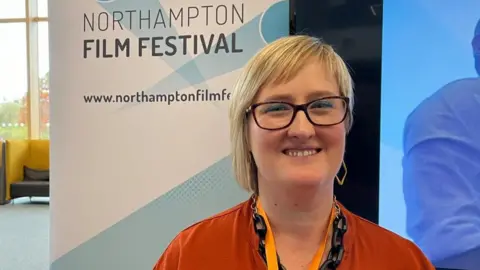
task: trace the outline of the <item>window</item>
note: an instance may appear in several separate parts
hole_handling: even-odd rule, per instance
[[[26,14],[26,2],[21,0],[0,0],[0,19],[1,19],[24,18]]]
[[[38,0],[38,16],[41,17],[48,17],[48,0]]]
[[[0,40],[8,40],[8,42],[0,42],[0,139],[28,139],[49,138],[49,55],[48,32],[48,0],[0,0]]]
[[[38,73],[39,80],[38,84],[39,92],[38,96],[39,98],[39,134],[40,138],[45,139],[49,139],[49,126],[50,122],[49,113],[49,50],[48,27],[48,22],[40,22],[38,29]]]
[[[25,23],[4,23],[0,25],[0,40],[9,40],[9,42],[0,42],[0,71],[0,138],[24,139],[28,138],[28,130],[27,126],[28,120],[28,103],[26,98],[28,74],[27,70],[26,37],[26,28]]]

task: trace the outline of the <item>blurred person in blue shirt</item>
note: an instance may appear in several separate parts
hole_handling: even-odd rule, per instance
[[[436,266],[461,269],[480,269],[480,77],[467,78],[454,81],[446,85],[422,102],[407,118],[404,131],[403,189],[407,212],[407,232],[412,239],[425,253]],[[480,75],[480,20],[476,27],[472,44],[477,74]]]

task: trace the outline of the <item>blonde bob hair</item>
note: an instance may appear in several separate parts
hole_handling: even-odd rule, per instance
[[[241,187],[250,192],[258,194],[257,175],[257,168],[249,149],[248,128],[246,112],[251,105],[260,89],[266,85],[286,83],[294,77],[307,64],[312,61],[318,61],[324,64],[326,68],[335,78],[340,90],[340,95],[349,98],[349,111],[345,123],[348,132],[351,128],[353,120],[353,83],[348,69],[342,58],[336,53],[332,47],[318,38],[304,35],[297,35],[280,38],[264,47],[250,60],[244,68],[234,86],[232,93],[229,115],[230,123],[230,135],[232,155],[233,169],[236,180]]]

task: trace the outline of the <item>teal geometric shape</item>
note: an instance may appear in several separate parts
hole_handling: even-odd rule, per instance
[[[260,31],[262,36],[266,43],[270,43],[284,36],[288,36],[289,32],[289,25],[290,21],[284,18],[289,18],[290,10],[289,1],[279,1],[268,8],[263,14],[261,18],[260,25]]]
[[[249,194],[242,190],[234,180],[231,168],[231,157],[226,157],[210,167],[125,218],[67,253],[52,263],[50,270],[114,270],[151,269],[172,239],[183,229],[196,222],[235,205],[240,202],[248,199]]]

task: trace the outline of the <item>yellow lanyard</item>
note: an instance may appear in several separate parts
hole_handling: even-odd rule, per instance
[[[265,240],[266,258],[268,270],[279,270],[277,262],[277,256],[274,237],[268,218],[262,206],[261,205],[259,197],[257,200],[257,209],[258,213],[262,216],[265,221],[267,230]],[[325,235],[324,240],[318,249],[309,267],[309,270],[318,270],[322,261],[323,257],[325,251],[329,232],[330,228],[335,216],[335,212],[333,208]]]

